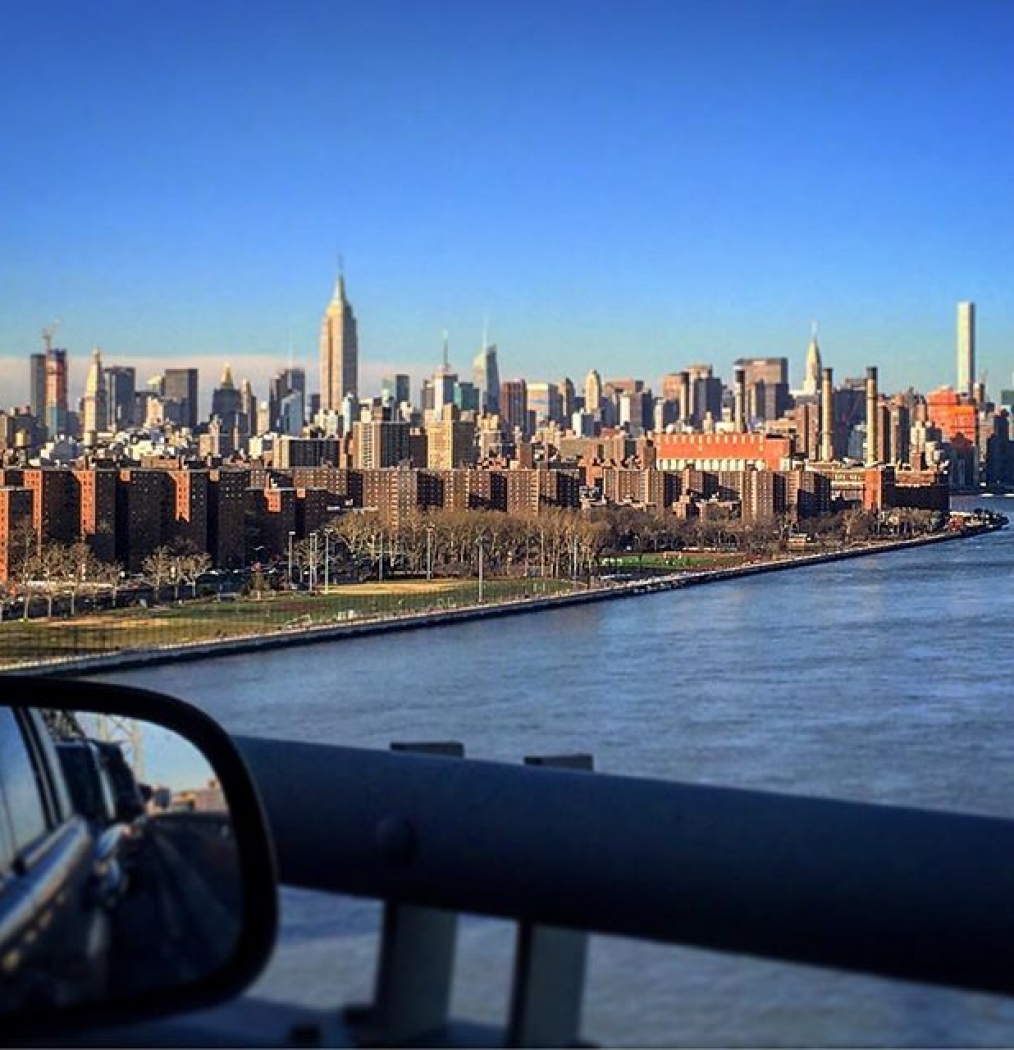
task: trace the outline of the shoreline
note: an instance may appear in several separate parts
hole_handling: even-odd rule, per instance
[[[425,629],[450,624],[536,612],[559,607],[634,597],[714,583],[725,580],[782,571],[970,538],[996,529],[980,529],[936,533],[930,535],[872,543],[833,551],[793,554],[767,561],[727,568],[667,574],[563,594],[463,606],[452,609],[403,614],[352,623],[292,629],[143,650],[131,650],[54,660],[36,665],[16,668],[0,673],[80,676],[146,667],[183,660],[192,661],[298,645],[313,644],[375,634]]]

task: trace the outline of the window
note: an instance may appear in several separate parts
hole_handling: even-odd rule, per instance
[[[41,837],[47,830],[40,781],[15,711],[0,708],[0,776],[12,834],[14,851],[20,852]]]

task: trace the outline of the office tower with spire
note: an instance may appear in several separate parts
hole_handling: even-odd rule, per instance
[[[802,394],[810,396],[819,395],[822,378],[822,362],[817,337],[817,325],[814,320],[811,330],[811,339],[807,350],[804,377],[802,387]]]
[[[230,365],[226,362],[220,385],[213,390],[211,414],[219,420],[222,430],[230,434],[237,425],[241,411],[241,394],[234,382]]]
[[[971,302],[958,302],[957,307],[957,393],[972,396],[975,377],[975,304]]]
[[[455,388],[458,382],[458,375],[452,370],[449,360],[449,347],[448,334],[445,330],[443,334],[443,349],[442,360],[434,374],[432,382],[433,396],[433,413],[437,418],[441,417],[444,405],[454,404]]]
[[[86,379],[84,395],[82,402],[82,416],[81,425],[83,440],[86,445],[97,444],[98,434],[106,429],[108,424],[107,392],[99,347],[93,353]]]
[[[358,348],[357,325],[351,305],[347,299],[343,274],[340,274],[331,300],[325,312],[322,323],[320,347],[321,389],[321,407],[322,411],[341,412],[343,399],[349,394],[358,395]]]

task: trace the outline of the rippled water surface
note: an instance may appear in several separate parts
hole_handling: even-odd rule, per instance
[[[600,770],[710,783],[1014,816],[1014,648],[1008,643],[1014,616],[1014,532],[651,596],[510,618],[118,674],[114,678],[170,692],[200,704],[233,732],[383,748],[397,739],[458,739],[473,756],[513,761],[533,752],[591,751]],[[851,1045],[1014,1044],[1014,1000],[951,992],[696,951],[597,937],[592,946],[584,1015],[586,1037],[608,1044],[828,1044]],[[284,896],[282,944],[253,995],[322,1006],[369,997],[376,940],[376,905],[289,891]],[[507,1006],[512,944],[507,924],[471,918],[461,925],[454,1012],[475,1019],[501,1021]]]

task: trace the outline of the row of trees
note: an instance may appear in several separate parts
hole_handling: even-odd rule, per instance
[[[492,511],[437,511],[411,513],[393,525],[371,511],[341,514],[316,533],[294,544],[292,554],[293,576],[313,586],[342,579],[399,574],[415,576],[476,576],[481,565],[490,577],[591,578],[598,574],[604,556],[678,550],[689,547],[735,551],[755,557],[783,548],[796,527],[787,517],[744,522],[721,507],[711,506],[704,517],[688,520],[629,507],[597,508],[587,514],[553,508],[538,514],[510,515]],[[16,530],[11,539],[11,581],[7,592],[23,596],[25,619],[33,602],[45,601],[47,615],[52,616],[55,602],[65,600],[73,616],[81,592],[108,593],[114,606],[125,576],[121,565],[100,561],[85,542],[39,544],[31,526]],[[831,545],[887,535],[913,535],[942,527],[942,514],[926,511],[894,509],[884,513],[851,510],[805,522],[807,533]],[[159,547],[144,559],[141,570],[156,599],[170,588],[177,601],[185,587],[196,598],[200,577],[213,567],[210,556],[189,546]],[[263,574],[257,573],[252,584],[256,591],[265,587]]]
[[[113,606],[126,578],[121,564],[100,560],[87,543],[81,541],[69,544],[49,542],[39,546],[34,529],[22,526],[11,536],[10,567],[7,597],[18,596],[23,599],[22,617],[28,619],[34,603],[45,602],[47,616],[52,617],[56,603],[65,601],[71,616],[76,613],[78,600],[82,594],[108,594]],[[189,584],[192,595],[196,595],[198,578],[212,567],[212,560],[208,554],[183,545],[175,547],[158,547],[142,564],[143,579],[153,588],[155,598],[171,585],[175,598],[180,598],[180,588]],[[5,601],[0,601],[0,619],[3,615]]]
[[[327,527],[293,545],[293,574],[312,585],[350,575],[472,576],[478,573],[480,556],[486,573],[499,576],[586,577],[597,575],[603,556],[678,550],[689,547],[735,551],[756,557],[783,549],[797,527],[787,516],[745,522],[722,508],[711,507],[705,517],[687,520],[628,507],[597,508],[587,515],[556,508],[537,514],[509,515],[492,511],[437,511],[410,514],[394,525],[373,512],[357,512],[336,517]],[[898,509],[883,514],[852,510],[805,522],[807,531],[817,539],[834,545],[884,535],[913,535],[941,527],[942,515],[926,511]]]

